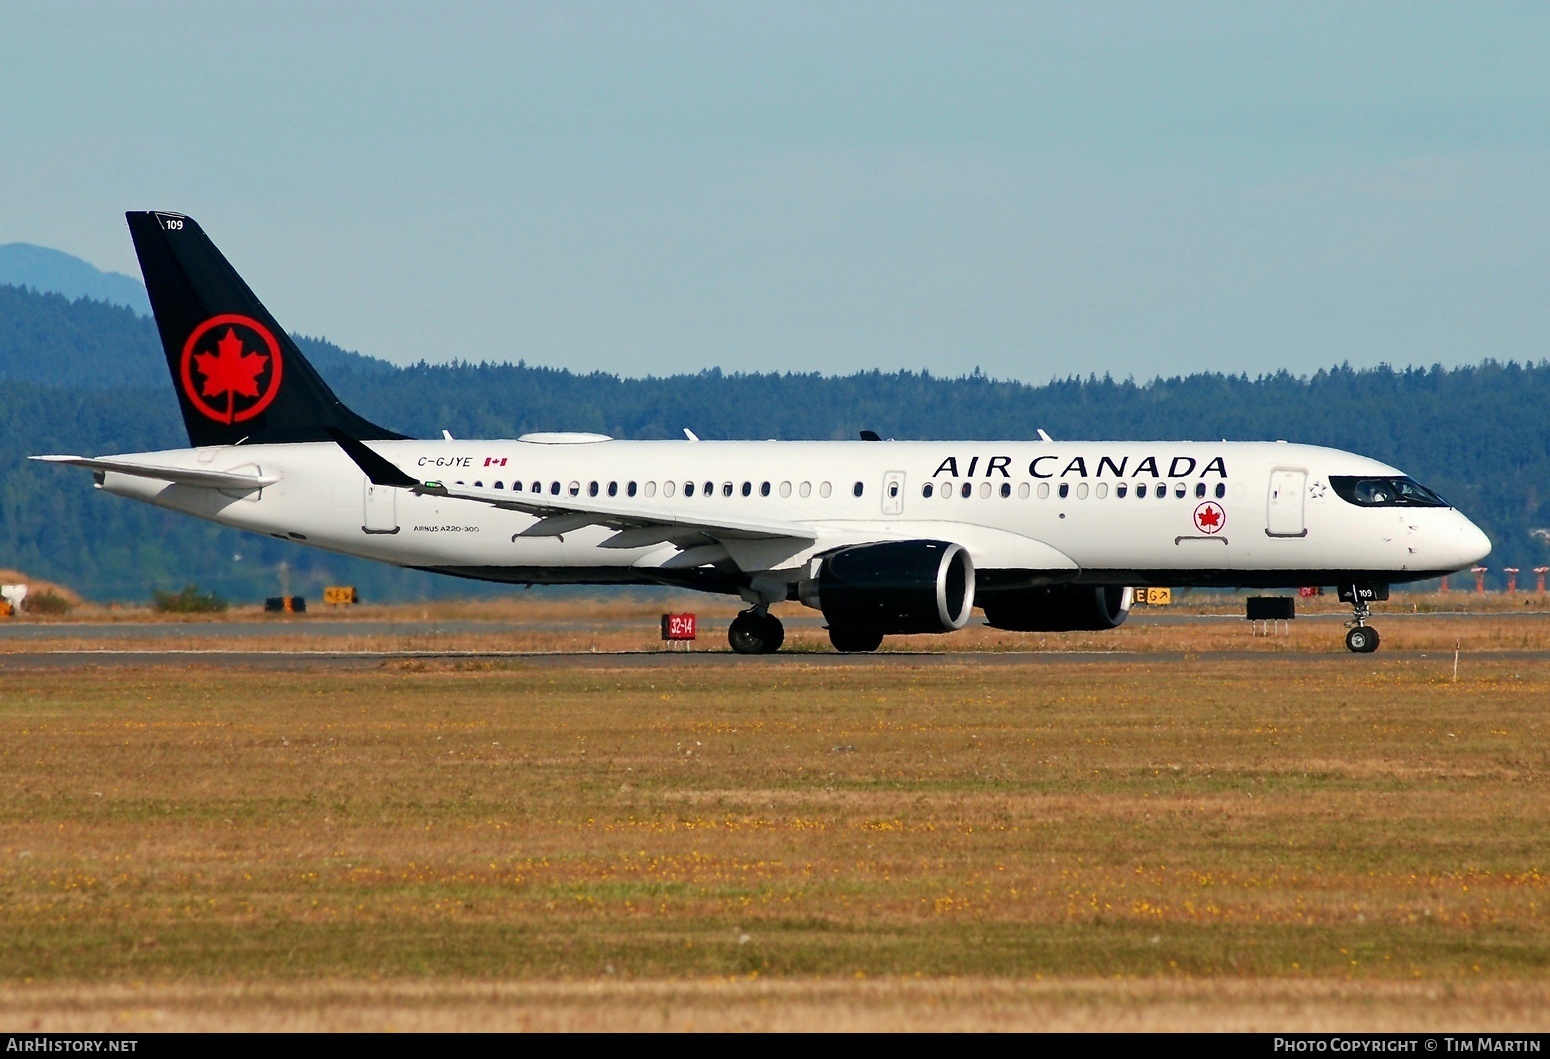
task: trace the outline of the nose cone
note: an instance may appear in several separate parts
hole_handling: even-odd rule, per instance
[[[1451,562],[1443,564],[1458,569],[1469,567],[1477,564],[1487,556],[1492,549],[1491,541],[1482,530],[1460,513],[1454,511],[1455,523],[1448,549],[1452,556]]]

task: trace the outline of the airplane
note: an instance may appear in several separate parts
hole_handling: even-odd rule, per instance
[[[374,424],[344,406],[193,218],[168,211],[126,214],[191,447],[99,457],[44,455],[32,459],[90,469],[99,489],[227,526],[398,566],[510,584],[657,585],[738,596],[749,605],[729,624],[729,646],[741,655],[775,652],[785,636],[771,606],[793,600],[822,613],[833,647],[842,652],[875,652],[888,635],[950,632],[965,627],[977,606],[994,629],[1028,632],[1113,629],[1126,621],[1136,586],[1266,588],[1333,586],[1352,608],[1345,644],[1354,653],[1378,649],[1370,608],[1394,584],[1439,577],[1474,565],[1491,551],[1487,535],[1443,499],[1393,466],[1346,451],[1284,442],[1097,442],[1031,441],[885,441],[867,430],[858,441],[755,441],[619,440],[592,433],[530,433],[512,440],[413,439]]]

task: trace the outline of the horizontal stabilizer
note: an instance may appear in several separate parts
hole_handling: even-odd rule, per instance
[[[116,459],[89,458],[71,455],[41,455],[28,458],[36,461],[82,467],[101,472],[110,472],[164,481],[187,486],[233,490],[255,490],[279,482],[278,477],[199,469],[150,465]]]

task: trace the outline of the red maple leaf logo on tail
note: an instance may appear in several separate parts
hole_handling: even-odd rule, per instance
[[[227,418],[229,423],[235,411],[235,397],[240,396],[256,398],[260,395],[257,380],[269,360],[268,356],[246,352],[241,339],[235,333],[233,328],[228,326],[224,335],[217,341],[217,354],[196,353],[193,357],[197,370],[203,377],[202,396],[209,397],[227,396]]]

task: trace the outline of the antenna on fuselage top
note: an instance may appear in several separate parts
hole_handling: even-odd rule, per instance
[[[1044,442],[1052,442],[1053,440],[1051,436],[1042,428],[1038,428],[1037,431],[1040,439]]]

